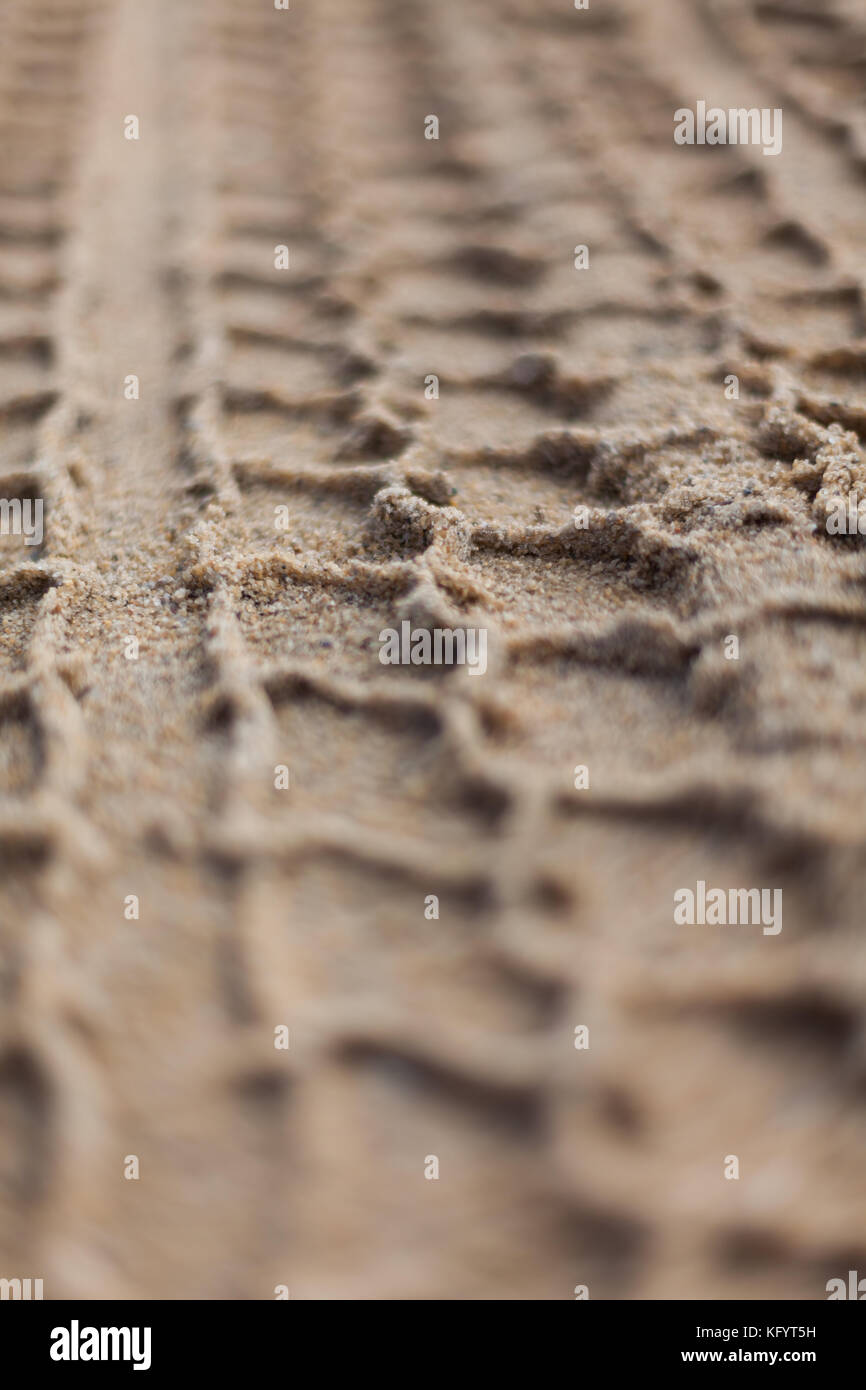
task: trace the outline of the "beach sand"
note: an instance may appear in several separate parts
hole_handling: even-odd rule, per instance
[[[0,1277],[43,1277],[46,1298],[269,1299],[284,1285],[293,1299],[551,1299],[824,1298],[827,1279],[866,1269],[864,993],[866,566],[861,538],[827,533],[835,500],[866,491],[866,325],[864,299],[866,18],[850,3],[754,5],[743,0],[595,0],[582,12],[562,0],[316,0],[281,12],[250,0],[1,1],[0,88],[0,495],[45,500],[43,544],[0,537]],[[784,111],[783,148],[675,145],[674,111],[698,102]],[[408,620],[414,629],[484,629],[488,669],[382,665],[379,634]],[[782,890],[783,928],[675,923],[674,894],[695,887]]]

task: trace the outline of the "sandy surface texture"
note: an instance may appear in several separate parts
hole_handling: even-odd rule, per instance
[[[866,1272],[864,950],[866,564],[861,537],[827,531],[838,499],[865,494],[866,15],[852,0],[593,0],[585,12],[562,0],[292,0],[288,12],[255,0],[0,0],[0,497],[44,501],[43,542],[0,536],[0,1277],[43,1277],[46,1298],[273,1299],[485,1299],[660,1298],[824,1298],[828,1279]],[[784,111],[783,147],[675,145],[674,111],[697,103]],[[487,667],[382,665],[381,631],[484,630]],[[677,922],[676,893],[712,889],[782,892],[779,926]]]

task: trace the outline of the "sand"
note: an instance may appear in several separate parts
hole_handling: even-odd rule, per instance
[[[3,2],[0,109],[0,496],[45,499],[44,543],[0,542],[0,1277],[43,1278],[46,1298],[273,1299],[482,1299],[663,1298],[825,1298],[826,1280],[866,1269],[863,997],[866,579],[862,539],[826,530],[835,500],[865,490],[863,18],[855,6],[708,0],[599,3],[322,0],[278,12],[251,0]],[[696,102],[784,110],[784,149],[676,146],[673,111]],[[401,625],[485,629],[487,671],[381,664],[379,633]],[[783,891],[783,930],[674,922],[674,894],[696,886]]]

